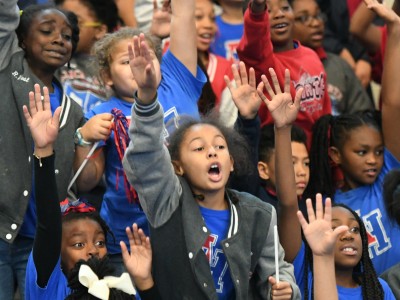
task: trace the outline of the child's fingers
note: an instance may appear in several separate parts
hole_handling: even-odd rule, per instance
[[[299,222],[300,223],[303,230],[304,231],[305,231],[308,225],[308,224],[301,211],[297,211],[297,215]]]
[[[133,48],[133,44],[131,43],[129,43],[128,46],[128,57],[130,62],[134,60],[135,57]]]
[[[153,9],[155,12],[158,8],[158,5],[157,0],[153,0]]]
[[[255,71],[254,68],[251,67],[249,70],[249,85],[254,88],[256,87]]]
[[[23,105],[23,113],[28,126],[28,128],[32,119],[31,115],[30,114],[26,105]]]
[[[273,276],[269,276],[268,280],[272,287],[278,282],[276,280]]]
[[[32,116],[37,112],[35,98],[35,93],[32,91],[30,91],[28,95],[29,95],[29,109],[30,113]]]
[[[265,96],[264,91],[264,83],[262,82],[260,82],[257,87],[256,92],[257,90],[257,93],[263,102],[268,106],[268,102],[266,101],[269,101],[267,97]]]
[[[275,93],[271,87],[269,83],[268,79],[264,74],[263,76],[262,74],[261,79],[265,87],[265,89],[270,97],[272,99],[275,95]]]
[[[285,77],[284,92],[286,93],[290,93],[290,73],[289,69],[285,69]]]
[[[308,215],[308,219],[310,223],[314,221],[315,221],[315,216],[313,206],[310,198],[309,197],[306,201],[307,211]]]
[[[240,61],[239,64],[239,70],[241,78],[241,81],[243,85],[248,84],[248,80],[246,68],[244,62]]]
[[[134,36],[133,39],[133,49],[134,57],[140,56],[140,45],[139,38],[138,36]]]
[[[233,74],[233,78],[236,84],[236,87],[240,87],[242,82],[240,76],[239,72],[238,67],[236,64],[232,64],[231,69]]]
[[[47,111],[51,111],[50,100],[49,91],[47,87],[45,85],[43,88],[43,100],[44,110]]]
[[[141,245],[142,243],[142,241],[138,231],[138,227],[136,223],[135,222],[132,226],[133,233],[133,237],[135,245]]]
[[[126,245],[123,241],[120,241],[121,253],[122,253],[123,261],[125,262],[129,260],[130,256],[129,252]]]
[[[327,197],[325,201],[324,216],[324,220],[330,222],[331,222],[332,211],[331,200],[329,197],[328,198]],[[322,199],[322,196],[321,197]]]
[[[278,79],[277,80],[277,76],[274,69],[273,68],[269,68],[269,72],[271,76],[272,82],[274,86],[275,93],[278,94],[282,93],[281,90]]]
[[[60,113],[61,115],[62,108],[60,105],[55,111],[53,115],[52,122],[54,126],[59,127]]]
[[[37,111],[43,111],[43,107],[42,98],[41,92],[39,84],[35,84],[34,87],[34,93],[36,108]]]
[[[294,104],[297,109],[300,109],[300,106],[302,95],[304,88],[299,88],[296,92],[293,104]],[[290,88],[289,91],[288,93],[290,93]]]

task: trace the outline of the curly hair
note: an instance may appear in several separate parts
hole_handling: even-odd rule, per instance
[[[107,256],[100,258],[94,256],[87,260],[79,260],[69,274],[68,279],[68,285],[71,290],[71,294],[66,297],[65,300],[98,300],[98,298],[88,293],[88,288],[81,284],[79,280],[79,272],[81,265],[85,264],[89,266],[99,279],[103,279],[106,275],[107,276],[113,275],[114,271],[114,267]],[[120,290],[114,288],[110,288],[110,292],[109,297],[110,300],[128,300],[137,299],[132,295],[130,295]]]
[[[229,152],[233,159],[235,167],[233,173],[234,176],[244,176],[253,171],[250,158],[251,151],[245,138],[235,130],[222,125],[218,119],[216,114],[210,113],[199,120],[190,118],[185,120],[171,135],[168,141],[168,147],[172,160],[180,160],[180,148],[187,132],[190,128],[196,125],[210,125],[216,128],[221,132],[225,139],[228,147]]]
[[[23,41],[29,32],[31,25],[32,21],[35,19],[38,14],[46,10],[55,10],[60,12],[64,14],[68,21],[70,25],[72,30],[71,41],[72,45],[72,49],[71,56],[75,53],[79,40],[79,29],[78,22],[77,18],[75,14],[71,12],[64,11],[55,7],[54,5],[50,4],[40,4],[36,5],[31,5],[26,8],[21,15],[20,20],[19,27],[15,30],[18,38],[20,48],[23,42]]]

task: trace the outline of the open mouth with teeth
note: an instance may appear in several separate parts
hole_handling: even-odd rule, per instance
[[[208,169],[209,178],[213,181],[219,181],[221,179],[221,175],[220,166],[216,163],[215,163],[211,165],[209,171]]]
[[[358,252],[357,249],[356,249],[352,247],[344,247],[346,248],[342,248],[341,251],[343,253],[346,255],[357,255]]]

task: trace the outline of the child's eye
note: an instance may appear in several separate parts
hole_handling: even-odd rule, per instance
[[[360,156],[361,156],[365,155],[366,151],[363,150],[355,152]]]
[[[101,240],[102,241],[98,241],[96,244],[96,246],[100,247],[104,247],[105,245],[105,241]]]
[[[121,62],[124,66],[125,65],[129,64],[129,60],[125,60]]]
[[[193,150],[195,151],[200,151],[204,150],[204,147],[198,147]]]
[[[361,230],[357,227],[352,227],[350,230],[351,234],[352,233],[358,234],[360,231]]]
[[[379,156],[383,154],[383,150],[377,150],[376,152],[376,156],[377,155]]]
[[[72,37],[72,36],[68,34],[64,34],[63,36],[65,40],[70,41],[71,41]]]
[[[223,145],[218,145],[214,148],[217,149],[222,150],[220,149],[225,149],[225,146]]]
[[[290,11],[290,6],[285,6],[281,7],[281,10],[285,12]]]
[[[51,33],[51,31],[49,30],[41,30],[39,31],[45,35],[50,35]]]
[[[80,248],[84,247],[84,243],[80,242],[76,243],[73,245],[75,248]]]
[[[311,162],[308,161],[304,162],[304,165],[307,167],[311,166],[310,165],[310,163]]]

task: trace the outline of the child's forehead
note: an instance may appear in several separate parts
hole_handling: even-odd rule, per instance
[[[83,218],[79,218],[73,219],[63,222],[63,230],[64,234],[69,235],[83,234],[91,232],[102,233],[104,233],[103,229],[99,223],[95,220],[91,218],[87,217],[81,217]]]
[[[341,222],[345,221],[356,222],[358,225],[358,222],[352,212],[350,212],[347,208],[339,206],[336,206],[332,207],[332,222]]]
[[[195,124],[188,128],[185,135],[185,140],[191,140],[196,138],[199,139],[204,139],[220,137],[224,139],[226,138],[224,136],[220,129],[215,126],[211,124]]]

